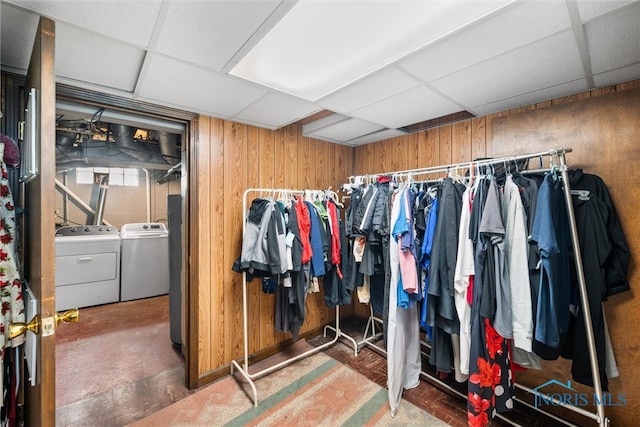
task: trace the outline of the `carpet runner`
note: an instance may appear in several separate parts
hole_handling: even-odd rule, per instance
[[[226,377],[164,409],[133,424],[134,427],[181,426],[314,426],[427,426],[446,426],[448,425],[407,401],[403,401],[395,417],[391,419],[386,390],[359,373],[320,352],[292,364],[254,381],[258,392],[259,405],[254,407],[252,401],[253,396],[250,386],[239,373]],[[256,372],[264,367],[276,363],[268,359],[250,368],[250,372]]]

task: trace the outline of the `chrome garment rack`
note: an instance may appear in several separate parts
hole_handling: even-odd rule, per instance
[[[567,165],[565,155],[572,152],[572,148],[558,148],[541,152],[522,155],[503,157],[432,167],[364,175],[349,177],[349,182],[342,187],[345,188],[358,182],[374,182],[379,176],[391,176],[399,180],[403,179],[410,182],[417,176],[430,175],[441,173],[450,173],[460,169],[468,169],[471,175],[477,170],[500,164],[507,166],[516,161],[537,158],[550,157],[552,167],[561,173],[574,256],[582,312],[584,320],[594,392],[596,399],[596,413],[590,412],[582,408],[567,404],[549,396],[544,396],[555,404],[594,420],[602,427],[607,427],[610,421],[605,415],[605,409],[593,329],[579,241],[573,204]],[[437,378],[422,371],[420,372],[431,381],[458,394],[459,392]],[[516,401],[554,418],[560,419],[554,415],[533,406],[521,400]],[[383,349],[376,345],[365,335],[362,344],[371,345],[386,354]],[[514,383],[516,387],[527,392],[534,393],[533,389]],[[370,318],[370,322],[374,322],[373,313]]]
[[[336,314],[335,325],[335,337],[330,341],[319,346],[285,360],[277,364],[254,373],[249,373],[248,335],[248,312],[247,281],[246,272],[242,272],[242,278],[243,300],[243,334],[244,362],[242,366],[235,360],[232,360],[230,367],[230,373],[233,374],[235,366],[240,373],[248,382],[252,390],[254,398],[253,401],[255,407],[258,407],[258,395],[254,380],[273,372],[325,349],[336,343],[341,336],[344,336],[340,328],[340,312],[339,305],[335,307]],[[253,188],[245,190],[243,194],[243,215],[246,215],[247,209],[247,196],[252,193],[265,194],[285,194],[301,196],[305,194],[304,190],[281,189],[269,188]],[[246,230],[246,218],[243,218],[243,225],[242,234],[244,238]]]

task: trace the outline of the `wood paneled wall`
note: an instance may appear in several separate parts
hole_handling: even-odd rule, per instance
[[[248,188],[326,189],[330,186],[337,189],[352,172],[353,148],[311,139],[303,136],[301,127],[293,125],[274,131],[202,116],[194,124],[190,157],[190,282],[192,306],[198,309],[198,322],[189,326],[197,330],[189,335],[198,340],[197,371],[203,383],[210,379],[210,373],[219,368],[226,368],[230,362],[243,356],[242,311],[242,276],[230,269],[241,250],[243,213],[242,208],[243,193]],[[261,281],[255,280],[248,285],[249,355],[287,341],[291,336],[274,330],[274,296],[262,293]],[[306,306],[308,313],[301,333],[318,328],[332,321],[336,310],[326,308],[322,293],[308,295]],[[253,193],[248,199],[248,203],[258,195]],[[350,314],[350,306],[341,311]]]
[[[572,147],[576,151],[568,155],[568,165],[599,174],[608,184],[619,211],[634,256],[630,278],[632,286],[639,280],[640,228],[637,212],[638,183],[640,176],[640,128],[640,80],[444,126],[355,148],[345,147],[303,137],[300,128],[294,125],[274,131],[207,117],[199,117],[194,124],[190,156],[191,300],[198,311],[198,322],[191,325],[198,343],[197,371],[203,383],[209,380],[211,372],[226,368],[231,360],[242,358],[242,295],[241,276],[231,271],[231,265],[240,253],[242,222],[242,194],[247,187],[337,188],[350,175],[393,171],[461,162],[482,157],[541,151],[558,146]],[[640,392],[635,378],[640,371],[638,348],[640,337],[639,292],[633,291],[612,298],[606,304],[607,316],[621,376],[609,383],[613,393],[627,393],[627,406],[607,408],[607,415],[617,424],[628,425],[640,411]],[[258,281],[249,285],[249,353],[253,354],[285,342],[289,338],[273,329],[273,297],[262,293]],[[533,388],[551,378],[569,379],[569,363],[560,361],[546,364],[543,373],[532,372],[520,375],[517,380]],[[308,317],[302,332],[317,328],[333,320],[334,311],[325,308],[321,293],[309,297],[307,302]],[[368,308],[355,301],[352,312],[368,317]],[[518,135],[508,134],[514,129],[522,129]]]
[[[635,288],[640,280],[640,222],[638,212],[640,195],[640,80],[469,120],[355,148],[355,172],[359,174],[384,172],[462,162],[475,158],[530,153],[558,147],[571,147],[575,151],[566,156],[569,166],[600,175],[607,183],[619,213],[632,254],[632,264],[629,279],[633,290],[612,297],[604,305],[620,374],[619,378],[610,380],[610,389],[614,396],[624,392],[628,398],[625,406],[606,408],[606,414],[615,425],[633,425],[640,413],[640,383],[636,380],[640,375],[640,292]],[[570,362],[561,360],[556,362],[545,363],[543,372],[531,371],[518,375],[517,381],[533,388],[553,378],[564,382],[570,378]],[[581,425],[592,425],[590,421],[564,411],[561,415],[574,419]],[[367,308],[356,303],[355,312],[367,317]],[[577,385],[578,391],[591,393],[591,389]]]

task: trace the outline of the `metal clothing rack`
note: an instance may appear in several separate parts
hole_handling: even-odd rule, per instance
[[[579,407],[570,405],[548,396],[555,404],[594,420],[602,427],[607,427],[610,421],[605,415],[603,394],[598,363],[585,278],[573,204],[567,165],[565,155],[572,152],[572,148],[559,148],[541,152],[522,155],[488,159],[448,165],[391,172],[348,177],[351,185],[356,179],[361,178],[371,181],[380,176],[392,176],[411,180],[414,176],[435,174],[460,169],[469,169],[471,173],[477,168],[489,167],[500,163],[507,165],[514,161],[534,158],[551,157],[553,166],[561,173],[573,249],[582,312],[584,320],[594,391],[596,398],[596,414]],[[459,392],[437,378],[422,371],[420,372],[431,381],[458,394]],[[560,418],[520,400],[517,401],[554,418]],[[384,352],[379,346],[373,344],[366,334],[362,343],[370,345]],[[520,389],[532,393],[534,390],[516,383],[515,386]],[[559,165],[554,164],[557,158]],[[370,320],[374,318],[372,313]]]
[[[340,337],[346,335],[341,332],[340,325],[340,311],[339,306],[335,306],[336,316],[336,327],[332,328],[335,332],[335,337],[330,341],[319,346],[285,360],[277,364],[257,372],[249,373],[248,335],[248,309],[247,286],[246,272],[242,272],[243,302],[243,334],[244,362],[242,366],[235,360],[232,360],[230,367],[230,373],[233,374],[234,365],[249,384],[252,390],[254,397],[253,401],[256,408],[258,405],[258,395],[254,380],[258,378],[280,369],[290,364],[314,354],[336,343]],[[262,193],[273,194],[277,193],[297,195],[303,195],[305,191],[301,190],[266,188],[253,188],[245,190],[243,194],[243,216],[247,211],[247,196],[251,193]],[[243,220],[243,225],[242,234],[244,237],[246,230],[246,220]]]

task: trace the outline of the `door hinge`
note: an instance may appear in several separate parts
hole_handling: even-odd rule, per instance
[[[24,139],[24,135],[25,121],[20,121],[16,124],[18,124],[18,139],[21,141],[25,140]]]

